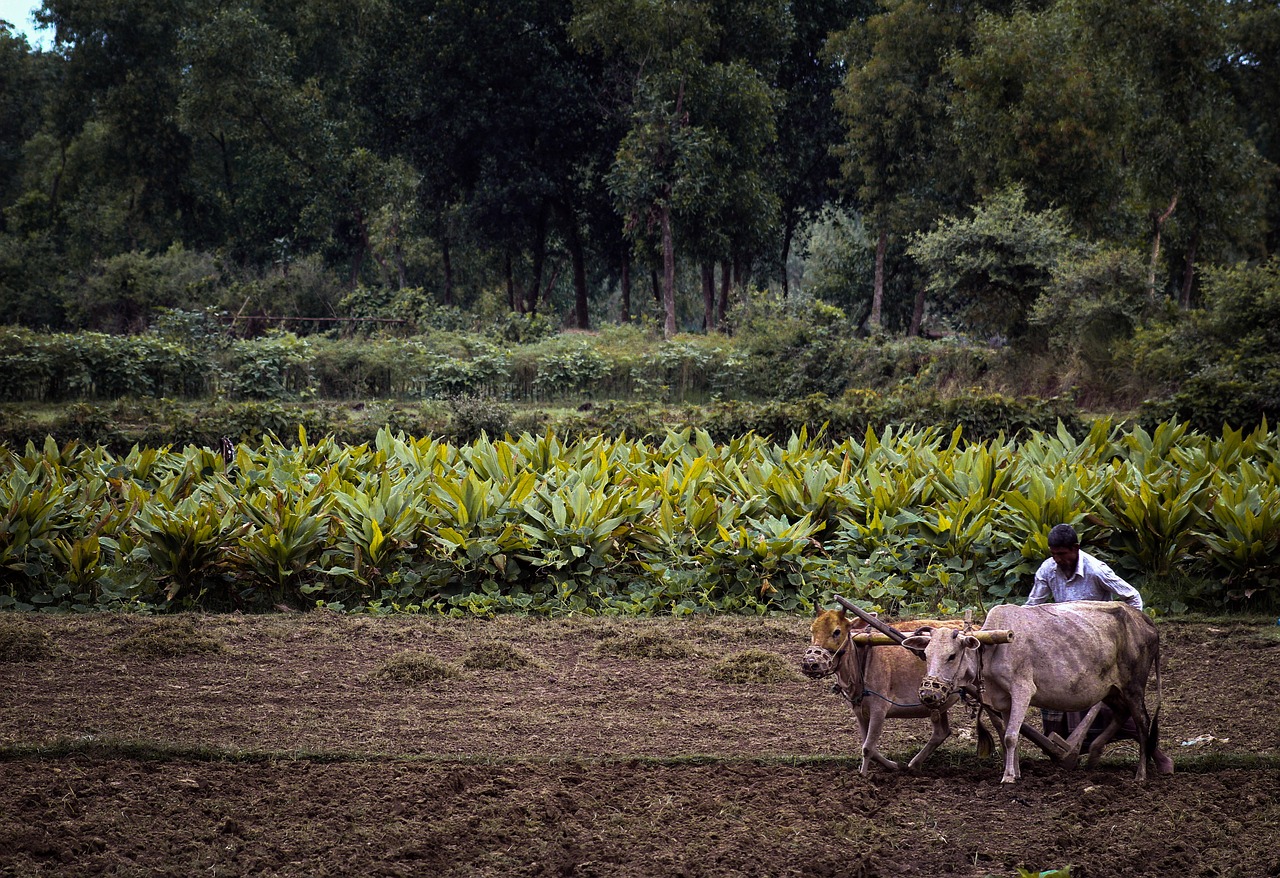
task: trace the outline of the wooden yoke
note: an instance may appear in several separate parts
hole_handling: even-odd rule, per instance
[[[839,595],[835,595],[835,600],[845,609],[863,620],[866,624],[890,639],[893,644],[901,644],[908,635],[879,620],[874,614],[867,613],[851,601]]]
[[[1010,642],[1014,636],[1014,632],[1007,629],[994,629],[969,632],[969,636],[973,637],[983,644],[1001,644]],[[881,633],[877,632],[866,632],[850,635],[851,642],[858,645],[882,646],[899,644],[900,640]]]

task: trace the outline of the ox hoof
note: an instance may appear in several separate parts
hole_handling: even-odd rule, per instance
[[[1161,775],[1170,775],[1174,773],[1174,764],[1172,759],[1167,755],[1157,750],[1153,757],[1157,771]]]

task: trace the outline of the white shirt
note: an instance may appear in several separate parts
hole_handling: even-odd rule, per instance
[[[1053,558],[1047,559],[1036,572],[1034,584],[1025,606],[1031,606],[1046,603],[1050,601],[1061,602],[1080,600],[1110,600],[1116,597],[1139,610],[1143,610],[1143,601],[1138,591],[1120,577],[1105,563],[1083,551],[1079,551],[1077,566],[1074,572],[1067,574],[1062,572]]]

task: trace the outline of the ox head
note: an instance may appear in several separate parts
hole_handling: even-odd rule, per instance
[[[923,651],[926,667],[919,693],[921,703],[928,707],[942,707],[958,689],[974,681],[974,670],[966,659],[981,647],[980,640],[963,631],[952,628],[921,629],[903,642],[904,647]]]
[[[849,645],[848,634],[866,627],[860,620],[851,623],[843,609],[835,610],[821,610],[811,624],[811,644],[805,652],[801,662],[801,671],[813,680],[833,674],[837,669],[840,659]]]

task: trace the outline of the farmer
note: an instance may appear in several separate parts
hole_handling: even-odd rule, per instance
[[[1034,585],[1025,605],[1032,606],[1045,603],[1081,600],[1122,600],[1139,611],[1143,610],[1143,601],[1137,590],[1119,576],[1105,563],[1080,549],[1077,534],[1069,524],[1058,524],[1049,531],[1048,540],[1050,555],[1036,572]]]
[[[1136,589],[1118,575],[1104,562],[1081,550],[1076,531],[1066,523],[1053,526],[1048,535],[1050,558],[1045,560],[1035,574],[1034,584],[1025,605],[1030,606],[1053,602],[1084,600],[1104,601],[1118,599],[1141,611],[1143,607],[1142,597]],[[1056,732],[1066,739],[1084,717],[1084,712],[1042,711],[1045,734]],[[1082,743],[1083,750],[1107,727],[1111,719],[1111,711],[1103,706]],[[1173,772],[1172,762],[1164,753],[1156,752],[1157,769],[1164,774]],[[1120,730],[1120,736],[1137,736],[1131,718]]]

